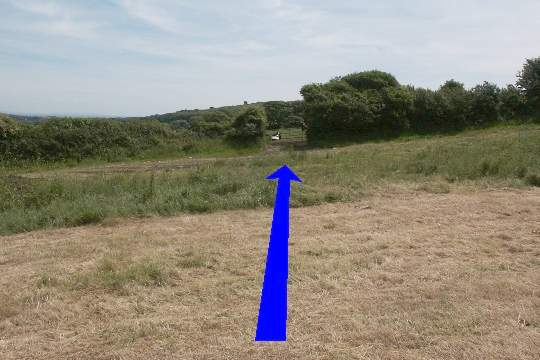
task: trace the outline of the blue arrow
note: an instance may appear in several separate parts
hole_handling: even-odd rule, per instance
[[[260,342],[264,341],[281,342],[286,341],[287,301],[288,255],[289,221],[289,202],[291,181],[301,182],[300,178],[285,164],[265,179],[278,181],[276,197],[265,271],[255,341]]]

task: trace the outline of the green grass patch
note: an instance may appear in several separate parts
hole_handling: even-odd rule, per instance
[[[42,159],[36,160],[22,160],[8,161],[0,159],[0,174],[17,174],[23,172],[41,171],[93,166],[97,166],[105,164],[122,162],[129,163],[144,161],[161,160],[208,157],[223,158],[252,155],[260,153],[264,148],[264,143],[259,144],[235,145],[222,139],[216,139],[204,138],[191,140],[180,144],[161,144],[135,154],[120,154],[104,156],[97,156],[85,158],[78,160],[71,159],[50,161]]]
[[[331,150],[311,151],[289,151],[251,159],[225,159],[177,171],[112,175],[107,174],[78,178],[72,176],[38,179],[30,179],[14,174],[0,176],[0,234],[4,235],[40,229],[100,223],[107,219],[128,217],[167,216],[183,213],[203,213],[221,210],[262,208],[273,206],[275,184],[265,180],[265,176],[283,163],[289,164],[305,181],[301,184],[293,183],[291,201],[293,207],[357,200],[379,184],[392,183],[413,183],[420,190],[436,193],[447,193],[455,183],[486,184],[510,186],[538,186],[540,170],[540,125],[521,126],[469,131],[458,135],[407,138],[384,142],[367,143]]]
[[[125,291],[126,286],[131,283],[146,287],[155,286],[162,286],[166,284],[168,280],[168,275],[161,265],[151,260],[144,260],[137,262],[129,261],[112,257],[105,257],[97,266],[93,271],[73,276],[69,283],[73,289],[79,290],[91,287],[99,287],[114,291]]]

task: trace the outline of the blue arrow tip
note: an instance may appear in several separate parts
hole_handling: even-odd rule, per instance
[[[265,178],[268,180],[287,180],[291,181],[302,182],[302,180],[285,164],[272,173]]]

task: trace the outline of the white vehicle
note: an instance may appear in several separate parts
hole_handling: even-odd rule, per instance
[[[271,140],[274,141],[282,140],[281,139],[281,135],[278,131],[277,133],[271,136]]]

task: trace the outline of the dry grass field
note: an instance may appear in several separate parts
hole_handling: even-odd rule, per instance
[[[538,359],[540,352],[540,189],[459,190],[438,194],[389,187],[358,202],[300,208],[291,210],[290,269],[288,342],[284,344],[257,344],[253,342],[271,215],[271,210],[244,210],[163,218],[111,221],[102,225],[43,231],[0,237],[0,358],[7,359]]]

